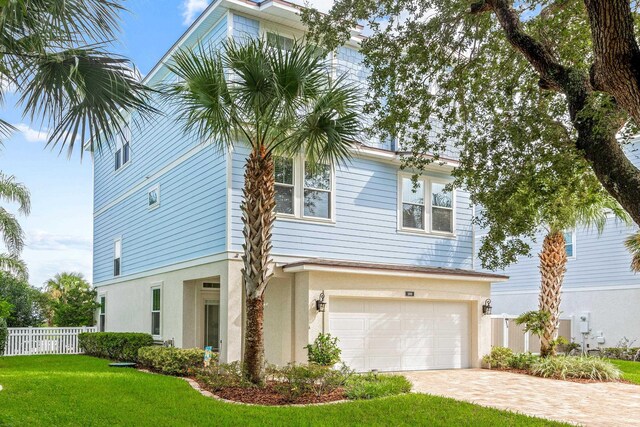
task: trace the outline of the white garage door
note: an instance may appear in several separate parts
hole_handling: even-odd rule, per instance
[[[469,304],[462,302],[437,302],[413,300],[330,298],[329,328],[332,335],[338,337],[343,361],[352,368],[358,371],[368,371],[375,369],[382,371],[463,368],[469,367]]]

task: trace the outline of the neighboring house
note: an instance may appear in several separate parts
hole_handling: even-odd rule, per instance
[[[345,167],[321,170],[313,177],[306,172],[303,153],[293,159],[277,159],[278,214],[273,235],[274,276],[265,292],[265,356],[270,363],[307,362],[306,346],[323,330],[339,337],[343,360],[356,370],[398,370],[477,367],[490,348],[490,321],[481,308],[490,295],[491,282],[505,280],[503,276],[472,271],[473,243],[472,211],[467,192],[444,190],[456,160],[434,165],[418,181],[418,193],[413,193],[410,174],[400,171],[400,159],[390,143],[373,142],[354,150],[355,158]],[[158,340],[174,340],[179,347],[211,346],[220,352],[222,362],[241,358],[243,322],[242,245],[243,241],[240,205],[247,148],[238,143],[232,153],[223,153],[183,133],[169,110],[165,116],[116,140],[115,149],[95,155],[94,278],[101,302],[100,325],[106,331],[148,331]],[[172,78],[165,65],[175,49],[193,47],[198,43],[220,44],[225,38],[268,37],[300,37],[304,34],[297,6],[281,1],[217,0],[206,10],[144,80],[150,86]],[[355,30],[349,43],[331,56],[335,74],[349,73],[353,80],[362,81],[366,74],[358,48],[361,37]]]
[[[640,276],[630,270],[631,257],[624,245],[625,238],[637,231],[637,227],[626,225],[609,214],[605,229],[600,235],[596,229],[578,228],[574,230],[566,230],[568,265],[562,289],[561,317],[572,319],[572,334],[571,338],[578,343],[584,343],[588,349],[600,347],[615,347],[625,338],[636,341],[636,346],[640,344]],[[541,233],[532,246],[532,256],[521,258],[518,262],[500,273],[508,275],[510,280],[492,288],[493,314],[505,313],[518,315],[526,311],[537,309],[540,280],[538,257],[544,237]],[[640,166],[640,139],[627,146],[627,153],[636,166]],[[481,239],[481,232],[477,232],[477,240]]]

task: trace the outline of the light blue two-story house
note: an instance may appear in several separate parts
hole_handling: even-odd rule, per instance
[[[482,311],[492,283],[503,280],[504,276],[474,271],[472,211],[466,192],[445,190],[455,159],[431,167],[419,180],[415,193],[408,173],[400,171],[400,160],[392,143],[365,141],[354,146],[354,161],[324,176],[321,188],[308,188],[303,155],[277,163],[292,173],[277,174],[277,187],[293,195],[288,203],[279,205],[273,237],[274,276],[265,292],[265,328],[266,358],[270,363],[306,362],[305,346],[324,330],[338,337],[344,361],[357,370],[402,370],[475,367],[490,347],[491,321]],[[113,149],[95,155],[94,279],[102,306],[98,317],[101,330],[150,332],[158,340],[173,340],[179,347],[214,347],[223,362],[240,359],[243,341],[242,226],[240,209],[243,169],[248,150],[238,143],[232,152],[219,153],[212,146],[185,135],[169,110],[162,118],[132,130],[116,142]],[[299,7],[281,0],[219,0],[210,5],[144,79],[150,86],[172,78],[166,66],[176,49],[192,48],[199,44],[218,44],[228,38],[267,37],[269,33],[291,39],[305,35],[299,15]],[[358,48],[361,36],[355,28],[350,41],[331,55],[332,73],[344,74],[363,82],[366,74]],[[323,194],[311,210],[304,198],[321,190]]]
[[[584,345],[587,350],[602,347],[615,347],[626,340],[635,341],[635,346],[640,345],[640,276],[630,270],[631,256],[624,246],[624,239],[637,231],[636,225],[629,226],[609,214],[602,234],[593,228],[580,227],[574,230],[566,230],[565,235],[567,246],[568,263],[564,282],[560,309],[562,318],[571,320],[571,338],[576,342]],[[509,276],[509,281],[492,287],[493,312],[518,315],[526,311],[537,309],[540,280],[538,264],[543,237],[541,233],[532,246],[532,256],[519,258],[518,262],[500,273]],[[640,137],[625,147],[629,157],[635,165],[640,167]],[[481,239],[482,231],[478,230],[475,238]]]

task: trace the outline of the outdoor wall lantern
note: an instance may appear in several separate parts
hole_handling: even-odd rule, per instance
[[[328,304],[324,301],[325,297],[324,291],[322,291],[319,297],[320,298],[315,301],[316,303],[316,308],[318,312],[320,312],[324,313],[326,308],[326,304]]]
[[[482,307],[482,309],[483,315],[491,315],[492,312],[491,299],[487,299],[484,303]]]

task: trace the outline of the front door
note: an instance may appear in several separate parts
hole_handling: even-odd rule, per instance
[[[219,302],[217,301],[205,300],[204,321],[204,340],[205,346],[211,346],[214,351],[219,351]]]

